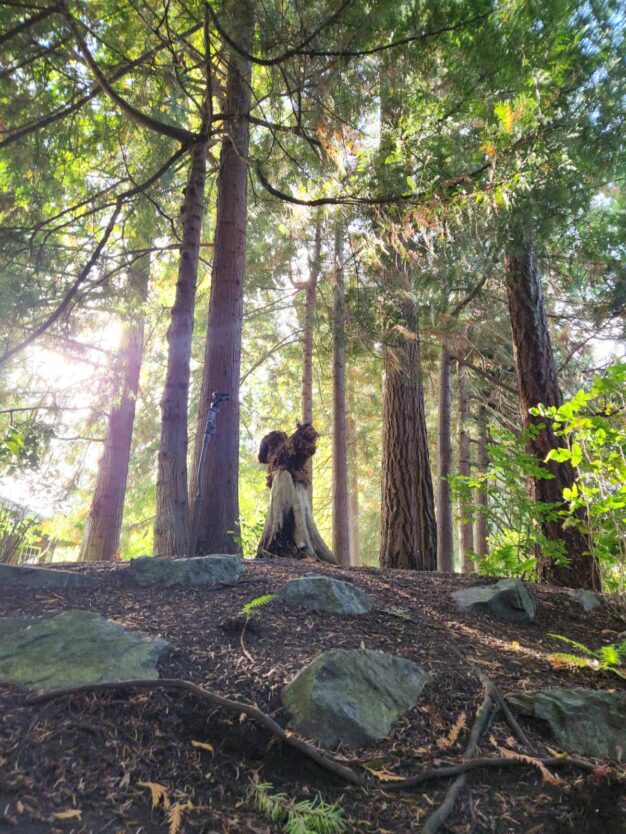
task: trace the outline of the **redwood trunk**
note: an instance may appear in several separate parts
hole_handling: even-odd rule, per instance
[[[461,362],[457,362],[458,404],[458,470],[460,475],[466,478],[471,477],[471,462],[470,439],[468,422],[470,413],[469,396],[466,366]],[[473,524],[470,516],[471,512],[464,499],[459,498],[459,535],[461,562],[463,573],[470,573],[475,569],[470,555],[474,551],[473,530]]]
[[[476,522],[476,552],[479,557],[486,557],[488,553],[488,515],[489,497],[486,488],[478,491],[477,502],[479,507]],[[485,406],[481,406],[479,410],[478,467],[481,475],[486,473],[489,466],[488,443],[488,420]]]
[[[246,116],[250,108],[250,63],[229,50],[228,55],[227,112],[232,115],[228,134],[222,142],[218,183],[215,241],[203,375],[198,411],[191,494],[197,493],[197,469],[211,393],[215,390],[229,394],[230,400],[220,413],[216,435],[208,450],[201,480],[202,499],[200,506],[198,540],[195,544],[195,552],[201,554],[239,552],[239,511],[238,488],[239,458],[239,397],[246,235],[249,126]],[[237,5],[237,42],[243,49],[250,50],[253,30],[253,2],[246,0]]]
[[[451,427],[451,388],[450,384],[451,360],[446,344],[442,341],[440,356],[439,379],[438,451],[437,529],[438,533],[437,554],[439,571],[454,572],[453,528],[452,509],[449,478],[451,474],[452,456]]]
[[[303,356],[302,379],[302,423],[313,423],[313,334],[317,295],[317,286],[321,269],[321,220],[318,214],[316,221],[314,247],[310,263],[309,277],[305,289],[305,303],[303,329]],[[312,500],[313,470],[312,460],[308,459],[307,466],[309,499]]]
[[[528,450],[543,462],[550,450],[564,446],[562,439],[556,436],[549,422],[530,414],[529,409],[539,404],[558,407],[562,404],[562,396],[558,383],[555,362],[548,329],[540,276],[532,241],[523,235],[508,252],[506,258],[507,290],[522,423],[525,427],[534,426],[535,430],[528,441]],[[569,561],[569,565],[561,565],[541,554],[538,563],[538,573],[540,580],[561,586],[599,589],[600,580],[597,562],[589,553],[588,543],[583,533],[574,526],[564,526],[559,519],[542,522],[543,533],[551,541],[562,542]],[[564,487],[571,488],[575,481],[575,472],[569,462],[559,463],[551,461],[546,464],[554,478],[549,479],[531,479],[531,496],[539,502],[562,504]]]
[[[333,552],[340,565],[350,566],[350,538],[346,417],[346,355],[345,332],[345,303],[342,242],[341,236],[342,232],[338,227],[335,238],[335,266],[333,304]]]
[[[199,256],[205,199],[207,141],[199,141],[192,147],[190,169],[183,206],[183,232],[175,297],[168,334],[168,361],[164,391],[161,403],[161,433],[158,458],[156,521],[154,531],[154,553],[163,556],[182,556],[187,554],[189,529],[188,509],[187,474],[188,429],[187,420],[191,349]]]
[[[383,366],[384,374],[383,397],[382,495],[381,506],[381,566],[388,568],[400,568],[418,570],[435,570],[437,566],[437,537],[432,482],[427,441],[424,404],[421,378],[417,306],[410,296],[410,282],[407,274],[402,272],[398,306],[402,319],[387,338],[383,351]]]
[[[354,396],[354,378],[349,386],[348,401],[347,434],[347,443],[349,467],[349,519],[350,541],[350,566],[360,566],[360,530],[358,484],[358,463],[356,422]]]
[[[126,325],[115,365],[116,390],[112,399],[114,403],[110,409],[104,444],[104,450],[99,462],[94,493],[85,528],[80,553],[80,561],[113,561],[118,556],[130,454],[144,340],[144,319],[143,306],[147,296],[150,268],[150,255],[146,254],[133,264],[129,271],[130,307],[135,313],[133,320]]]

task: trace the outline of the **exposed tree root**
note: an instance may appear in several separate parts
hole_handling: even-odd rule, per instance
[[[476,750],[480,736],[488,726],[494,710],[498,708],[490,687],[485,687],[485,696],[476,716],[464,754],[467,760],[455,765],[427,769],[411,777],[391,782],[374,779],[364,775],[321,752],[313,745],[284,730],[276,721],[255,706],[221,696],[189,681],[181,679],[144,680],[140,679],[118,682],[101,682],[57,689],[29,696],[26,702],[31,705],[39,704],[70,696],[111,691],[138,690],[172,690],[189,692],[199,699],[239,715],[244,713],[286,744],[294,748],[314,762],[348,783],[367,790],[376,789],[393,792],[412,788],[427,781],[459,776],[447,792],[443,805],[428,819],[424,832],[432,834],[449,814],[465,783],[465,773],[476,769],[521,767],[536,767],[539,763],[547,767],[571,767],[591,772],[596,768],[592,763],[584,760],[566,757],[504,758],[495,757],[471,758]]]
[[[491,722],[494,706],[491,687],[486,685],[483,701],[476,714],[470,733],[469,739],[464,752],[464,758],[469,759],[474,756],[481,736]],[[423,834],[434,834],[451,813],[457,800],[463,789],[467,780],[465,773],[461,773],[447,790],[443,803],[430,815],[423,828]]]

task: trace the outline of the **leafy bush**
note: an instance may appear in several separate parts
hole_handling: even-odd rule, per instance
[[[537,413],[552,421],[555,432],[563,439],[566,447],[551,451],[547,458],[560,462],[569,461],[578,471],[578,479],[571,489],[564,489],[566,523],[579,525],[587,535],[592,553],[599,561],[605,583],[610,590],[623,590],[626,579],[626,362],[611,365],[603,375],[595,379],[589,391],[580,391],[559,408],[538,407]]]
[[[539,406],[532,412],[550,421],[555,432],[562,439],[563,447],[550,452],[547,459],[558,463],[569,462],[577,469],[577,478],[572,488],[564,490],[562,503],[542,504],[533,500],[527,492],[528,478],[553,478],[546,465],[525,450],[526,433],[517,436],[501,428],[491,427],[491,442],[488,446],[489,464],[487,471],[465,478],[458,475],[451,479],[453,493],[461,497],[473,517],[486,511],[489,531],[489,555],[483,558],[473,555],[481,573],[513,575],[528,579],[535,578],[536,554],[538,549],[557,562],[567,558],[561,543],[547,540],[542,533],[542,522],[561,517],[565,526],[576,525],[582,528],[589,542],[589,549],[599,562],[605,587],[609,590],[624,590],[626,581],[626,362],[609,366],[593,383],[588,391],[580,390],[559,408]],[[488,495],[487,511],[474,500],[478,491]],[[538,431],[541,427],[531,426],[527,431]]]

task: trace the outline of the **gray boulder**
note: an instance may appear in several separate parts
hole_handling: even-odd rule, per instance
[[[36,589],[66,589],[75,588],[90,589],[96,587],[99,583],[96,577],[85,573],[31,566],[0,565],[0,587],[20,587]]]
[[[556,743],[565,750],[585,755],[623,759],[626,752],[626,692],[613,693],[588,689],[553,688],[534,692],[507,695],[507,700],[515,711],[545,723]]]
[[[315,739],[325,745],[334,746],[340,743],[351,746],[362,746],[384,738],[389,734],[393,722],[416,703],[423,688],[429,677],[423,670],[409,660],[376,650],[344,650],[338,649],[325,652],[304,668],[283,691],[283,702],[291,714],[293,727],[307,737]]]
[[[567,591],[567,594],[577,602],[578,602],[585,612],[589,612],[600,606],[601,603],[596,594],[589,590],[577,588],[579,589],[571,589]]]
[[[157,661],[170,646],[164,639],[153,639],[130,631],[120,624],[106,619],[93,612],[73,610],[35,618],[0,619],[0,681],[30,688],[48,689],[103,681],[120,681],[138,678],[158,679]]]
[[[310,575],[288,581],[278,593],[278,599],[287,605],[300,607],[306,610],[315,610],[348,615],[357,615],[368,613],[371,609],[370,599],[367,593],[347,582],[321,575]]]
[[[534,597],[520,579],[503,579],[493,585],[472,587],[454,592],[452,596],[461,610],[469,609],[474,607],[485,608],[498,618],[509,622],[528,623],[535,619],[537,610],[537,604]]]
[[[155,586],[168,587],[180,585],[198,586],[208,584],[232,584],[237,583],[246,570],[242,559],[234,555],[219,554],[200,557],[175,559],[160,557],[142,557],[131,560],[126,575],[133,583],[143,587]]]

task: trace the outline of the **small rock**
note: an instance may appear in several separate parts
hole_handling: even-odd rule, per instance
[[[546,723],[555,742],[563,749],[584,755],[623,759],[626,752],[626,692],[608,692],[579,688],[574,689],[555,688],[506,696],[507,700],[515,711]]]
[[[170,646],[164,639],[154,639],[132,632],[120,624],[106,619],[93,612],[73,610],[35,618],[0,619],[0,681],[30,688],[48,689],[104,681],[120,681],[138,678],[158,679],[157,661]]]
[[[241,558],[234,555],[218,554],[199,557],[178,559],[159,557],[141,557],[131,560],[126,573],[127,577],[136,584],[143,587],[184,585],[195,586],[207,584],[236,584],[245,572],[246,568]]]
[[[368,594],[364,591],[347,582],[321,575],[310,575],[288,581],[278,593],[278,599],[287,605],[300,607],[306,610],[315,610],[348,615],[360,615],[371,611],[371,604]]]
[[[579,589],[569,589],[567,592],[568,595],[579,603],[585,612],[589,612],[600,606],[601,603],[596,594],[589,590],[577,588]]]
[[[535,619],[537,610],[537,604],[533,596],[520,579],[504,579],[490,586],[480,586],[464,589],[455,592],[451,595],[461,610],[476,607],[485,607],[498,618],[509,622],[528,623]]]
[[[19,566],[0,564],[0,586],[21,587],[36,589],[64,589],[73,588],[92,589],[99,584],[97,578],[85,573],[23,565]]]
[[[393,722],[416,703],[429,676],[412,661],[377,650],[356,649],[350,650],[335,649],[325,652],[302,670],[283,691],[283,702],[291,713],[293,726],[306,737],[315,739],[325,745],[334,746],[340,743],[352,746],[362,746],[384,738],[389,734]]]

